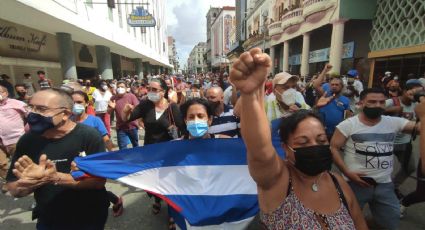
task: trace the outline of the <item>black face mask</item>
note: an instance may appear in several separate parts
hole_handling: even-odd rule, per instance
[[[314,176],[331,169],[332,164],[333,160],[329,145],[316,145],[312,146],[293,149],[295,158],[295,167],[303,173],[310,176]]]
[[[369,107],[365,106],[363,109],[363,111],[366,117],[368,117],[370,119],[376,119],[380,117],[384,112],[384,109],[380,107]]]
[[[220,105],[222,103],[220,101],[216,101],[216,102],[209,101],[209,104],[213,112],[215,112]]]
[[[56,126],[54,125],[53,121],[53,117],[49,117],[41,115],[41,114],[30,112],[27,117],[27,121],[30,127],[30,131],[33,132],[37,134],[42,134],[47,130],[52,128]]]
[[[26,92],[17,92],[18,95],[22,97],[24,97],[26,94]]]

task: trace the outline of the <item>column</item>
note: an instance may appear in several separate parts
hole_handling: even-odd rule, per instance
[[[284,41],[283,54],[283,71],[287,72],[289,69],[289,41]]]
[[[303,33],[303,42],[301,60],[301,67],[300,72],[301,76],[307,76],[309,72],[309,61],[310,43],[310,35],[309,33],[305,33],[304,35]]]
[[[143,70],[142,59],[138,58],[133,59],[134,62],[136,75],[140,76],[139,77],[139,79],[142,79],[143,77]]]
[[[105,46],[97,45],[95,46],[97,61],[97,66],[99,73],[102,77],[102,79],[113,79],[112,63],[111,58],[110,48]]]
[[[333,67],[331,71],[336,74],[340,74],[341,65],[342,59],[343,46],[344,28],[344,24],[346,20],[339,20],[332,23],[332,31],[331,42],[330,53],[329,58],[330,58],[329,62]]]
[[[272,46],[270,48],[270,57],[272,61],[272,74],[273,78],[276,73],[275,72],[276,67],[275,64],[276,63],[275,60],[275,48],[276,47]]]
[[[78,78],[77,74],[75,57],[71,34],[58,32],[60,33],[56,33],[56,36],[58,44],[59,58],[61,66],[62,73],[63,79],[74,80]]]

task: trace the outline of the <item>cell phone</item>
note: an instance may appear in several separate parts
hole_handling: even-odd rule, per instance
[[[377,184],[377,183],[373,178],[369,177],[360,177],[362,180],[369,184],[373,186],[376,186]]]

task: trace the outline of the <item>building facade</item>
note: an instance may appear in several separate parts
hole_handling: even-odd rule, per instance
[[[90,78],[100,75],[103,79],[136,74],[140,76],[165,72],[172,68],[169,62],[167,43],[167,24],[165,14],[165,0],[154,1],[147,0],[141,5],[129,0],[123,0],[96,2],[89,0],[42,0],[3,0],[0,9],[0,72],[10,75],[14,84],[22,81],[24,73],[34,74],[39,70],[44,70],[48,78],[52,79],[55,84],[59,84],[65,79]],[[129,25],[134,22],[130,14],[136,15],[135,18],[143,16],[155,21],[150,27],[133,27]]]
[[[176,47],[175,43],[175,39],[171,36],[168,36],[168,48],[169,62],[173,67],[173,73],[178,73],[179,71],[179,64]]]
[[[408,80],[408,75],[418,78],[424,76],[425,68],[425,1],[406,0],[392,1],[378,0],[376,15],[373,23],[373,27],[371,32],[370,51],[368,55],[371,61],[371,65],[369,77],[369,85],[378,84],[379,78],[387,71],[391,71],[394,75],[398,75],[400,80],[404,81]]]
[[[220,11],[220,8],[211,7],[207,13],[206,18],[206,22],[207,42],[206,40],[207,51],[205,57],[206,55],[206,63],[208,67],[209,70],[211,70],[211,50],[212,46],[211,39],[211,30],[212,24],[218,15]]]
[[[201,42],[194,46],[194,47],[190,53],[187,63],[188,63],[188,72],[191,74],[195,74],[204,73],[208,71],[208,67],[206,62],[205,55],[207,51],[207,46],[205,42]]]
[[[236,24],[235,7],[224,6],[219,13],[212,24],[211,29],[211,64],[213,70],[220,70],[224,71],[225,68],[228,71],[230,64],[229,58],[228,60],[227,55],[230,52],[232,43],[234,43],[236,39],[236,36],[233,36],[234,42],[231,36],[232,30],[235,30]]]
[[[286,71],[304,76],[308,75],[312,75],[322,70],[323,67],[328,61],[333,67],[331,71],[336,74],[341,74],[353,68],[357,69],[364,81],[367,81],[369,70],[369,62],[368,57],[370,36],[370,32],[372,28],[372,19],[374,18],[376,9],[376,0],[360,0],[356,1],[340,0],[274,0],[272,3],[272,17],[268,29],[268,35],[270,38],[270,54],[273,60],[274,66],[273,72]]]

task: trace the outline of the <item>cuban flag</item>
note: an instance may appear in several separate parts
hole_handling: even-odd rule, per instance
[[[74,178],[80,179],[86,176],[94,176],[112,179],[142,189],[159,196],[174,209],[171,214],[175,217],[177,225],[182,229],[202,229],[208,225],[208,229],[245,229],[258,212],[257,188],[248,171],[245,146],[242,139],[198,139],[167,142],[113,152],[96,154],[74,159],[80,171],[73,172]],[[279,143],[274,142],[276,148],[282,157],[283,153]]]

